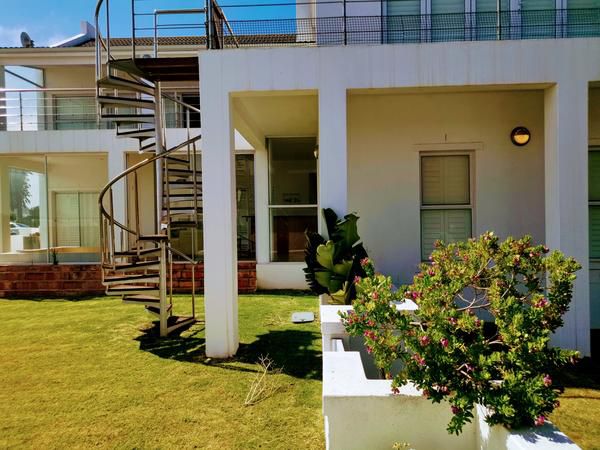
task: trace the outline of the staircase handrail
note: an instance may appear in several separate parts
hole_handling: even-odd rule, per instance
[[[104,205],[104,197],[118,181],[124,178],[128,175],[147,165],[152,163],[159,159],[163,158],[174,152],[194,143],[202,138],[200,134],[187,140],[161,153],[145,159],[122,172],[110,180],[106,186],[101,191],[98,198],[100,212],[102,217],[109,220],[115,225],[121,229],[135,236],[139,236],[139,233],[118,221],[107,211]]]

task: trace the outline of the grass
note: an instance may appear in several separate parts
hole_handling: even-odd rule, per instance
[[[580,362],[576,368],[561,373],[557,380],[565,389],[560,399],[561,406],[554,411],[549,419],[583,449],[600,449],[600,365],[587,359]]]
[[[239,308],[241,346],[237,356],[227,361],[212,361],[205,358],[203,328],[200,323],[176,336],[159,341],[150,328],[150,317],[135,305],[125,305],[115,298],[96,298],[79,301],[55,301],[0,300],[0,314],[3,323],[0,337],[0,448],[72,449],[83,448],[197,448],[218,449],[241,448],[324,448],[321,409],[321,370],[320,337],[317,323],[295,325],[289,322],[291,313],[298,310],[317,311],[318,305],[314,296],[257,295],[240,297]],[[252,406],[243,406],[246,396],[260,369],[259,358],[268,354],[276,370],[267,376],[276,388],[271,395]],[[177,303],[185,303],[186,299],[176,298]]]
[[[240,348],[236,357],[226,361],[208,360],[204,354],[203,326],[198,324],[176,336],[157,340],[148,315],[135,305],[125,305],[115,298],[95,298],[78,301],[54,300],[0,300],[2,327],[0,334],[0,448],[70,449],[87,448],[145,449],[196,448],[216,449],[291,448],[313,449],[324,447],[321,407],[321,364],[319,328],[317,323],[295,325],[288,321],[292,312],[301,310],[317,312],[317,299],[308,295],[277,295],[241,296],[239,304]],[[549,418],[583,449],[600,449],[600,368],[588,362],[574,371],[564,372],[557,381],[565,387],[560,406]],[[273,364],[268,376],[268,395],[252,406],[243,406],[247,394],[262,372],[260,357],[268,355]],[[176,297],[177,304],[188,304],[188,298]]]

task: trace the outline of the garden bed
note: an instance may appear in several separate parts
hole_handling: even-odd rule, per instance
[[[395,443],[407,444],[407,448],[424,449],[536,449],[578,449],[577,445],[550,423],[539,427],[512,431],[500,426],[489,427],[483,419],[486,411],[478,406],[474,422],[466,426],[459,436],[449,435],[445,427],[452,415],[448,403],[434,404],[410,384],[401,388],[399,394],[395,395],[391,393],[391,380],[371,379],[366,373],[373,373],[364,352],[360,351],[357,341],[349,338],[338,314],[340,310],[348,311],[351,307],[321,305],[321,326],[323,342],[323,408],[327,446],[329,450],[344,449],[389,449]]]

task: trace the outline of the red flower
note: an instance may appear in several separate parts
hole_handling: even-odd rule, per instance
[[[537,417],[534,422],[535,426],[540,426],[544,425],[546,419],[545,416],[541,415]]]
[[[360,283],[361,279],[361,277],[359,276],[355,276],[354,279],[354,283],[356,284]]]
[[[372,298],[375,300],[377,300],[379,297],[378,291],[377,293],[376,291],[372,293]]]
[[[542,308],[546,307],[549,303],[547,299],[545,298],[543,298],[539,300],[533,305],[538,308]]]
[[[447,348],[449,344],[449,343],[448,339],[444,337],[440,339],[440,344],[443,346],[441,347]]]
[[[369,264],[370,261],[368,257],[366,257],[360,260],[360,262],[361,266],[364,267]]]
[[[454,405],[453,406],[452,404],[451,409],[452,414],[456,415],[460,413],[461,413],[462,409]]]
[[[545,375],[543,379],[543,382],[546,387],[548,387],[552,385],[552,380],[550,376],[549,375]]]
[[[429,336],[425,335],[424,335],[420,337],[420,343],[422,346],[426,346],[430,343],[430,339]]]

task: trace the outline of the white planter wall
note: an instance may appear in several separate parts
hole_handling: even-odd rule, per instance
[[[371,449],[390,449],[395,442],[407,443],[416,450],[453,449],[505,450],[554,449],[559,450],[580,448],[550,423],[538,428],[515,431],[499,426],[490,427],[485,421],[485,408],[478,406],[473,423],[467,425],[460,436],[448,435],[446,426],[452,415],[448,403],[434,404],[411,385],[404,386],[398,395],[391,394],[391,381],[367,379],[359,352],[345,351],[348,339],[338,314],[340,310],[347,311],[350,307],[321,305],[321,326],[323,342],[323,409],[327,449],[332,450]]]

